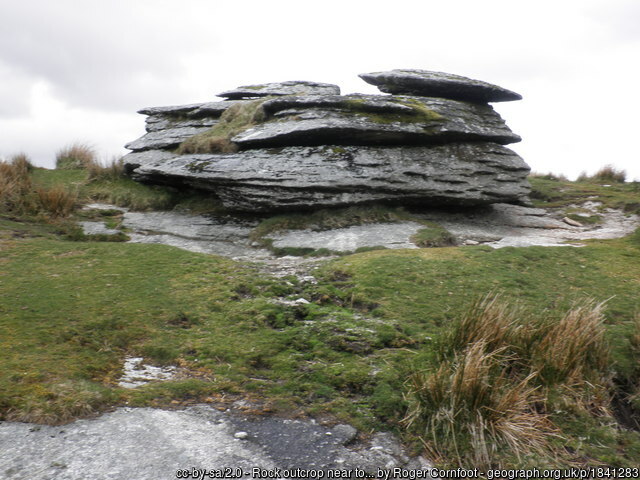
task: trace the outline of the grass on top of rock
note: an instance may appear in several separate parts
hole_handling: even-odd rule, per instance
[[[412,111],[404,113],[394,112],[385,112],[368,106],[365,99],[352,99],[346,100],[341,104],[351,111],[375,123],[387,124],[392,123],[418,123],[431,124],[445,120],[442,115],[427,107],[418,100],[408,98],[385,98],[386,101],[409,107]]]
[[[202,153],[226,153],[235,152],[239,149],[231,140],[231,138],[243,131],[265,120],[265,114],[261,105],[271,97],[266,97],[261,99],[247,102],[239,102],[233,105],[223,112],[218,123],[217,123],[209,130],[189,138],[180,144],[177,150],[177,154]]]

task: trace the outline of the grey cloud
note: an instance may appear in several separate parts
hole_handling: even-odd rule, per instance
[[[55,2],[39,2],[37,12],[29,2],[0,7],[0,15],[3,19],[3,27],[0,31],[0,60],[32,81],[47,80],[55,96],[73,105],[110,110],[131,109],[131,105],[142,105],[156,102],[163,91],[175,93],[181,72],[179,67],[185,52],[197,51],[199,33],[181,30],[179,38],[172,38],[170,26],[155,23],[140,12],[133,12],[128,5],[148,4],[150,12],[154,5],[147,2],[98,2],[94,1],[76,2],[66,0]]]
[[[29,112],[29,99],[32,83],[27,76],[0,61],[0,77],[2,80],[0,83],[0,118],[7,117],[16,117],[18,118],[27,116]]]

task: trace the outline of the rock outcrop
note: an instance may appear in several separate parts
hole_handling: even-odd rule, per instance
[[[193,187],[214,192],[229,209],[253,212],[341,206],[373,202],[415,205],[476,205],[494,203],[522,204],[528,201],[529,186],[526,180],[529,168],[517,154],[503,146],[520,140],[487,102],[520,98],[512,92],[481,82],[450,75],[412,70],[361,75],[371,83],[377,82],[383,91],[393,91],[394,95],[340,95],[337,86],[310,82],[289,82],[241,87],[221,94],[225,101],[139,110],[147,116],[146,135],[126,146],[134,151],[124,157],[126,169],[134,179],[145,182]],[[455,87],[440,88],[445,82],[443,78]]]
[[[377,86],[382,92],[403,95],[414,95],[430,97],[439,97],[480,103],[510,101],[522,99],[521,95],[493,84],[453,74],[420,70],[407,69],[384,72],[366,73],[358,76],[368,83]]]

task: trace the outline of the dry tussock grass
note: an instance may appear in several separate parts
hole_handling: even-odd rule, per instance
[[[65,217],[69,215],[74,209],[77,203],[78,197],[78,192],[70,190],[62,186],[58,185],[48,189],[44,189],[40,188],[36,190],[37,195],[42,209],[49,213],[52,218]]]
[[[549,420],[547,415],[538,411],[536,406],[542,400],[537,388],[532,385],[534,373],[522,379],[514,378],[510,372],[509,357],[505,355],[505,349],[489,351],[487,342],[481,341],[471,345],[463,352],[458,353],[451,361],[442,364],[435,373],[426,375],[419,373],[410,378],[409,410],[404,422],[408,427],[419,425],[432,456],[445,458],[453,453],[461,460],[472,462],[474,466],[487,468],[494,464],[496,456],[505,446],[517,455],[544,451],[550,437],[558,434],[558,430]]]
[[[20,154],[15,156],[8,162],[0,162],[0,210],[8,213],[17,214],[23,214],[31,212],[35,209],[35,204],[32,194],[32,184],[29,172],[33,168],[25,154]]]
[[[121,158],[114,158],[105,165],[95,160],[88,163],[85,167],[88,174],[88,181],[113,180],[120,178],[124,176],[124,165]]]
[[[96,162],[96,155],[94,150],[90,145],[79,143],[75,143],[58,151],[56,155],[56,168],[65,170],[86,168],[91,164]]]
[[[586,172],[581,173],[577,179],[577,181],[587,182],[591,181],[591,182],[616,183],[624,183],[626,180],[626,171],[616,169],[613,165],[609,164],[599,169],[594,175],[590,176],[587,175]]]
[[[75,207],[78,197],[78,192],[69,190],[62,186],[55,186],[51,188],[34,188],[30,174],[33,167],[27,156],[23,154],[19,154],[12,157],[11,162],[0,162],[0,211],[15,215],[36,215],[44,211],[50,214],[52,218],[65,217],[69,215]]]
[[[587,410],[595,414],[609,414],[608,369],[610,362],[603,321],[603,305],[590,302],[575,306],[559,320],[540,320],[509,304],[496,295],[490,295],[476,302],[454,327],[452,333],[444,339],[440,347],[439,366],[434,370],[418,371],[408,380],[408,413],[403,421],[406,426],[418,432],[433,458],[457,457],[461,463],[486,468],[500,464],[500,455],[506,451],[519,456],[532,453],[549,454],[548,441],[561,433],[548,416],[559,403]]]

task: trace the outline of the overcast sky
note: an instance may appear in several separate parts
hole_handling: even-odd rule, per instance
[[[454,73],[491,82],[523,94],[524,100],[493,105],[523,141],[512,146],[535,171],[561,173],[574,177],[582,171],[591,173],[607,163],[626,170],[630,179],[640,179],[640,155],[637,148],[640,124],[640,0],[464,0],[324,1],[113,0],[0,0],[0,158],[23,151],[39,166],[53,167],[56,150],[76,141],[91,144],[104,160],[127,152],[122,145],[144,134],[144,116],[134,113],[142,107],[215,101],[215,94],[240,85],[288,80],[308,80],[338,84],[344,93],[378,93],[377,89],[359,79],[356,74],[398,68],[414,68]]]

